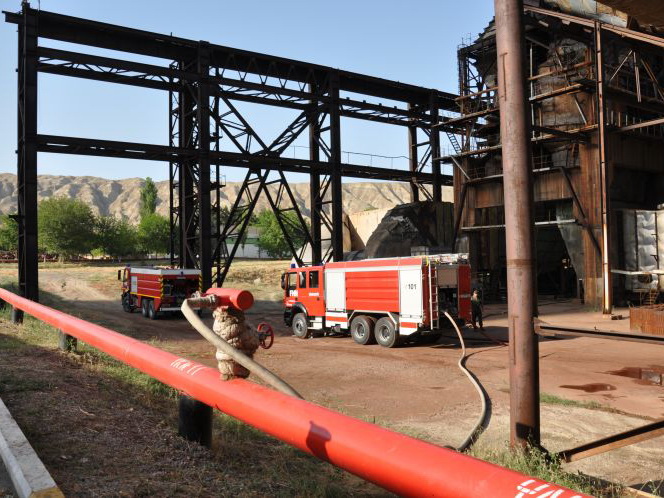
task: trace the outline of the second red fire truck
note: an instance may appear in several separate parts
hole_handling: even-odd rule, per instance
[[[298,338],[306,338],[312,330],[348,332],[357,343],[365,345],[376,342],[385,347],[393,347],[408,339],[439,335],[445,310],[459,321],[469,321],[471,317],[471,272],[465,255],[450,254],[446,255],[377,259],[330,263],[320,266],[292,268],[281,276],[284,290],[284,320]]]
[[[200,290],[200,270],[194,269],[181,269],[150,267],[135,267],[127,266],[122,270],[118,270],[118,280],[122,280],[122,294],[121,301],[124,312],[132,312],[139,308],[144,316],[154,320],[163,312],[179,312],[183,301],[188,298],[195,292]]]

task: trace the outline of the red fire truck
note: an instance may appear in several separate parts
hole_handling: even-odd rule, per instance
[[[178,269],[151,267],[135,267],[127,266],[122,270],[118,270],[118,280],[122,280],[122,293],[121,302],[124,311],[130,313],[137,309],[141,309],[143,316],[155,320],[160,312],[179,311],[184,300],[190,297],[195,292],[200,290],[200,270],[194,269]]]
[[[292,268],[281,276],[284,293],[284,320],[298,338],[306,338],[311,330],[331,330],[349,332],[356,342],[364,345],[376,342],[385,347],[393,347],[408,339],[440,335],[440,318],[445,310],[459,321],[470,321],[471,274],[466,255],[450,254],[446,255],[378,259],[330,263],[320,266]]]

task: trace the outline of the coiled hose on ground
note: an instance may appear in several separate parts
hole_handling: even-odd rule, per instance
[[[462,348],[462,354],[458,362],[458,366],[468,378],[475,388],[479,395],[481,403],[481,412],[474,427],[463,442],[455,449],[460,452],[465,451],[471,447],[485,428],[485,421],[487,417],[489,404],[488,396],[473,374],[465,367],[465,362],[467,358],[466,351],[466,347],[461,332],[452,316],[445,312],[444,314],[452,324],[459,338]]]
[[[262,380],[279,391],[298,398],[303,399],[301,395],[287,383],[275,374],[232,346],[222,338],[217,335],[209,328],[205,324],[191,307],[187,299],[181,305],[181,310],[185,317],[195,330],[201,334],[207,341],[211,343],[219,350],[231,357],[238,363]]]

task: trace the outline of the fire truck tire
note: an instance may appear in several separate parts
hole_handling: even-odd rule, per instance
[[[309,333],[307,319],[305,313],[297,313],[293,318],[292,325],[292,329],[295,336],[302,339],[306,339]]]
[[[123,311],[128,313],[132,313],[134,310],[133,306],[131,304],[131,298],[130,294],[123,294],[122,299],[122,305]]]
[[[374,331],[375,321],[373,318],[363,315],[359,315],[352,320],[350,326],[352,339],[357,343],[361,345],[366,345],[375,343]]]
[[[375,326],[374,332],[376,340],[382,347],[392,348],[399,345],[399,335],[393,322],[389,317],[384,317],[379,319]]]
[[[141,301],[141,312],[142,316],[147,317],[148,315],[148,299],[143,298]]]
[[[148,301],[148,318],[152,320],[156,320],[158,316],[158,312],[155,309],[153,300]]]

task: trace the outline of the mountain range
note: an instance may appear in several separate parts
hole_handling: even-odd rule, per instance
[[[140,189],[146,180],[139,178],[112,180],[89,176],[65,176],[39,175],[38,180],[38,198],[41,200],[55,196],[61,196],[79,199],[90,205],[95,214],[108,215],[126,219],[132,223],[137,223],[139,219]],[[410,201],[410,188],[408,184],[395,182],[353,182],[343,184],[344,211],[348,214],[374,209],[389,208]],[[4,214],[16,212],[17,198],[16,175],[3,172],[0,176],[0,213]],[[303,214],[308,217],[310,213],[309,204],[309,183],[294,183],[290,185],[295,199]],[[168,181],[155,182],[158,190],[157,213],[168,216],[169,196],[169,188]],[[221,191],[221,204],[228,206],[233,203],[242,184],[238,182],[229,182]],[[270,208],[266,195],[261,195],[256,206],[257,211]],[[451,188],[444,188],[444,201],[452,202]]]

